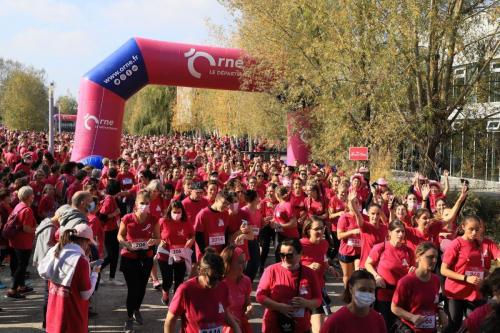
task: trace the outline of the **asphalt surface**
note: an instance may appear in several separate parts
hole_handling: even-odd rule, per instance
[[[23,300],[15,300],[4,297],[6,289],[0,291],[0,309],[0,332],[13,333],[43,332],[42,327],[43,289],[44,281],[36,275],[35,267],[28,267],[32,277],[29,281],[36,291],[28,296]],[[126,287],[119,286],[101,285],[93,297],[92,304],[93,310],[99,314],[95,317],[89,319],[89,332],[123,332],[123,328],[126,317],[125,301],[126,295]],[[135,332],[163,332],[163,324],[168,308],[161,304],[161,292],[154,290],[151,284],[149,284],[141,310],[144,321],[144,326],[135,325]],[[336,310],[341,303],[340,294],[343,290],[341,279],[328,277],[327,282],[327,290],[333,302],[332,310]],[[254,298],[259,276],[257,276],[253,285],[252,300],[254,307],[254,315],[250,322],[254,332],[261,332],[261,328],[263,309],[260,304],[256,303]],[[0,267],[0,280],[8,286],[10,282],[10,271],[8,266]],[[124,282],[122,273],[117,271],[117,278]],[[269,260],[274,260],[274,257],[270,256]],[[104,275],[108,274],[106,269]]]

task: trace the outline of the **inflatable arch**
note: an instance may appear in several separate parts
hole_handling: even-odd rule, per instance
[[[240,90],[240,77],[247,58],[242,50],[167,42],[138,38],[132,38],[102,62],[92,69],[81,79],[75,137],[71,160],[102,168],[102,157],[116,158],[120,157],[120,144],[125,103],[127,99],[148,84],[231,90]],[[287,163],[292,164],[296,162],[305,163],[308,158],[308,149],[300,132],[288,126]]]

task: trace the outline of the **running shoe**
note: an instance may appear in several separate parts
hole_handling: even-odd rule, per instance
[[[169,294],[167,292],[163,291],[162,290],[162,294],[161,301],[163,305],[168,306],[169,302]]]
[[[134,329],[133,319],[128,319],[125,323],[124,332],[127,333],[133,333],[135,332]]]
[[[106,283],[106,284],[116,286],[124,286],[124,283],[118,280],[110,278]]]
[[[16,291],[14,292],[11,291],[7,293],[6,296],[10,298],[17,299],[25,299],[26,297],[26,296]]]
[[[134,311],[133,318],[139,325],[143,325],[143,319],[141,314],[139,310],[135,310],[137,311]]]
[[[160,290],[162,283],[160,281],[156,280],[154,281],[153,282],[153,288],[157,290]]]
[[[34,292],[34,289],[32,287],[28,286],[23,286],[25,287],[19,287],[18,289],[18,293],[25,295],[26,294]]]

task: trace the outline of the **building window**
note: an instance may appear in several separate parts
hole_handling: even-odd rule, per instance
[[[460,94],[463,90],[466,84],[466,69],[465,67],[462,67],[454,69],[453,82],[453,96],[454,98],[458,98]]]
[[[490,67],[489,94],[489,102],[500,102],[500,61],[496,60],[498,61],[491,62]]]

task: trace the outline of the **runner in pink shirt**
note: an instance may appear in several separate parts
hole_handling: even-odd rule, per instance
[[[225,278],[222,282],[227,286],[229,293],[229,307],[228,309],[235,318],[243,333],[251,333],[252,329],[248,321],[252,311],[252,307],[250,299],[250,294],[252,290],[252,283],[249,277],[243,274],[246,261],[245,254],[240,248],[233,245],[230,245],[222,251],[221,256],[224,262],[224,274]],[[224,333],[234,332],[229,326],[224,326]]]

